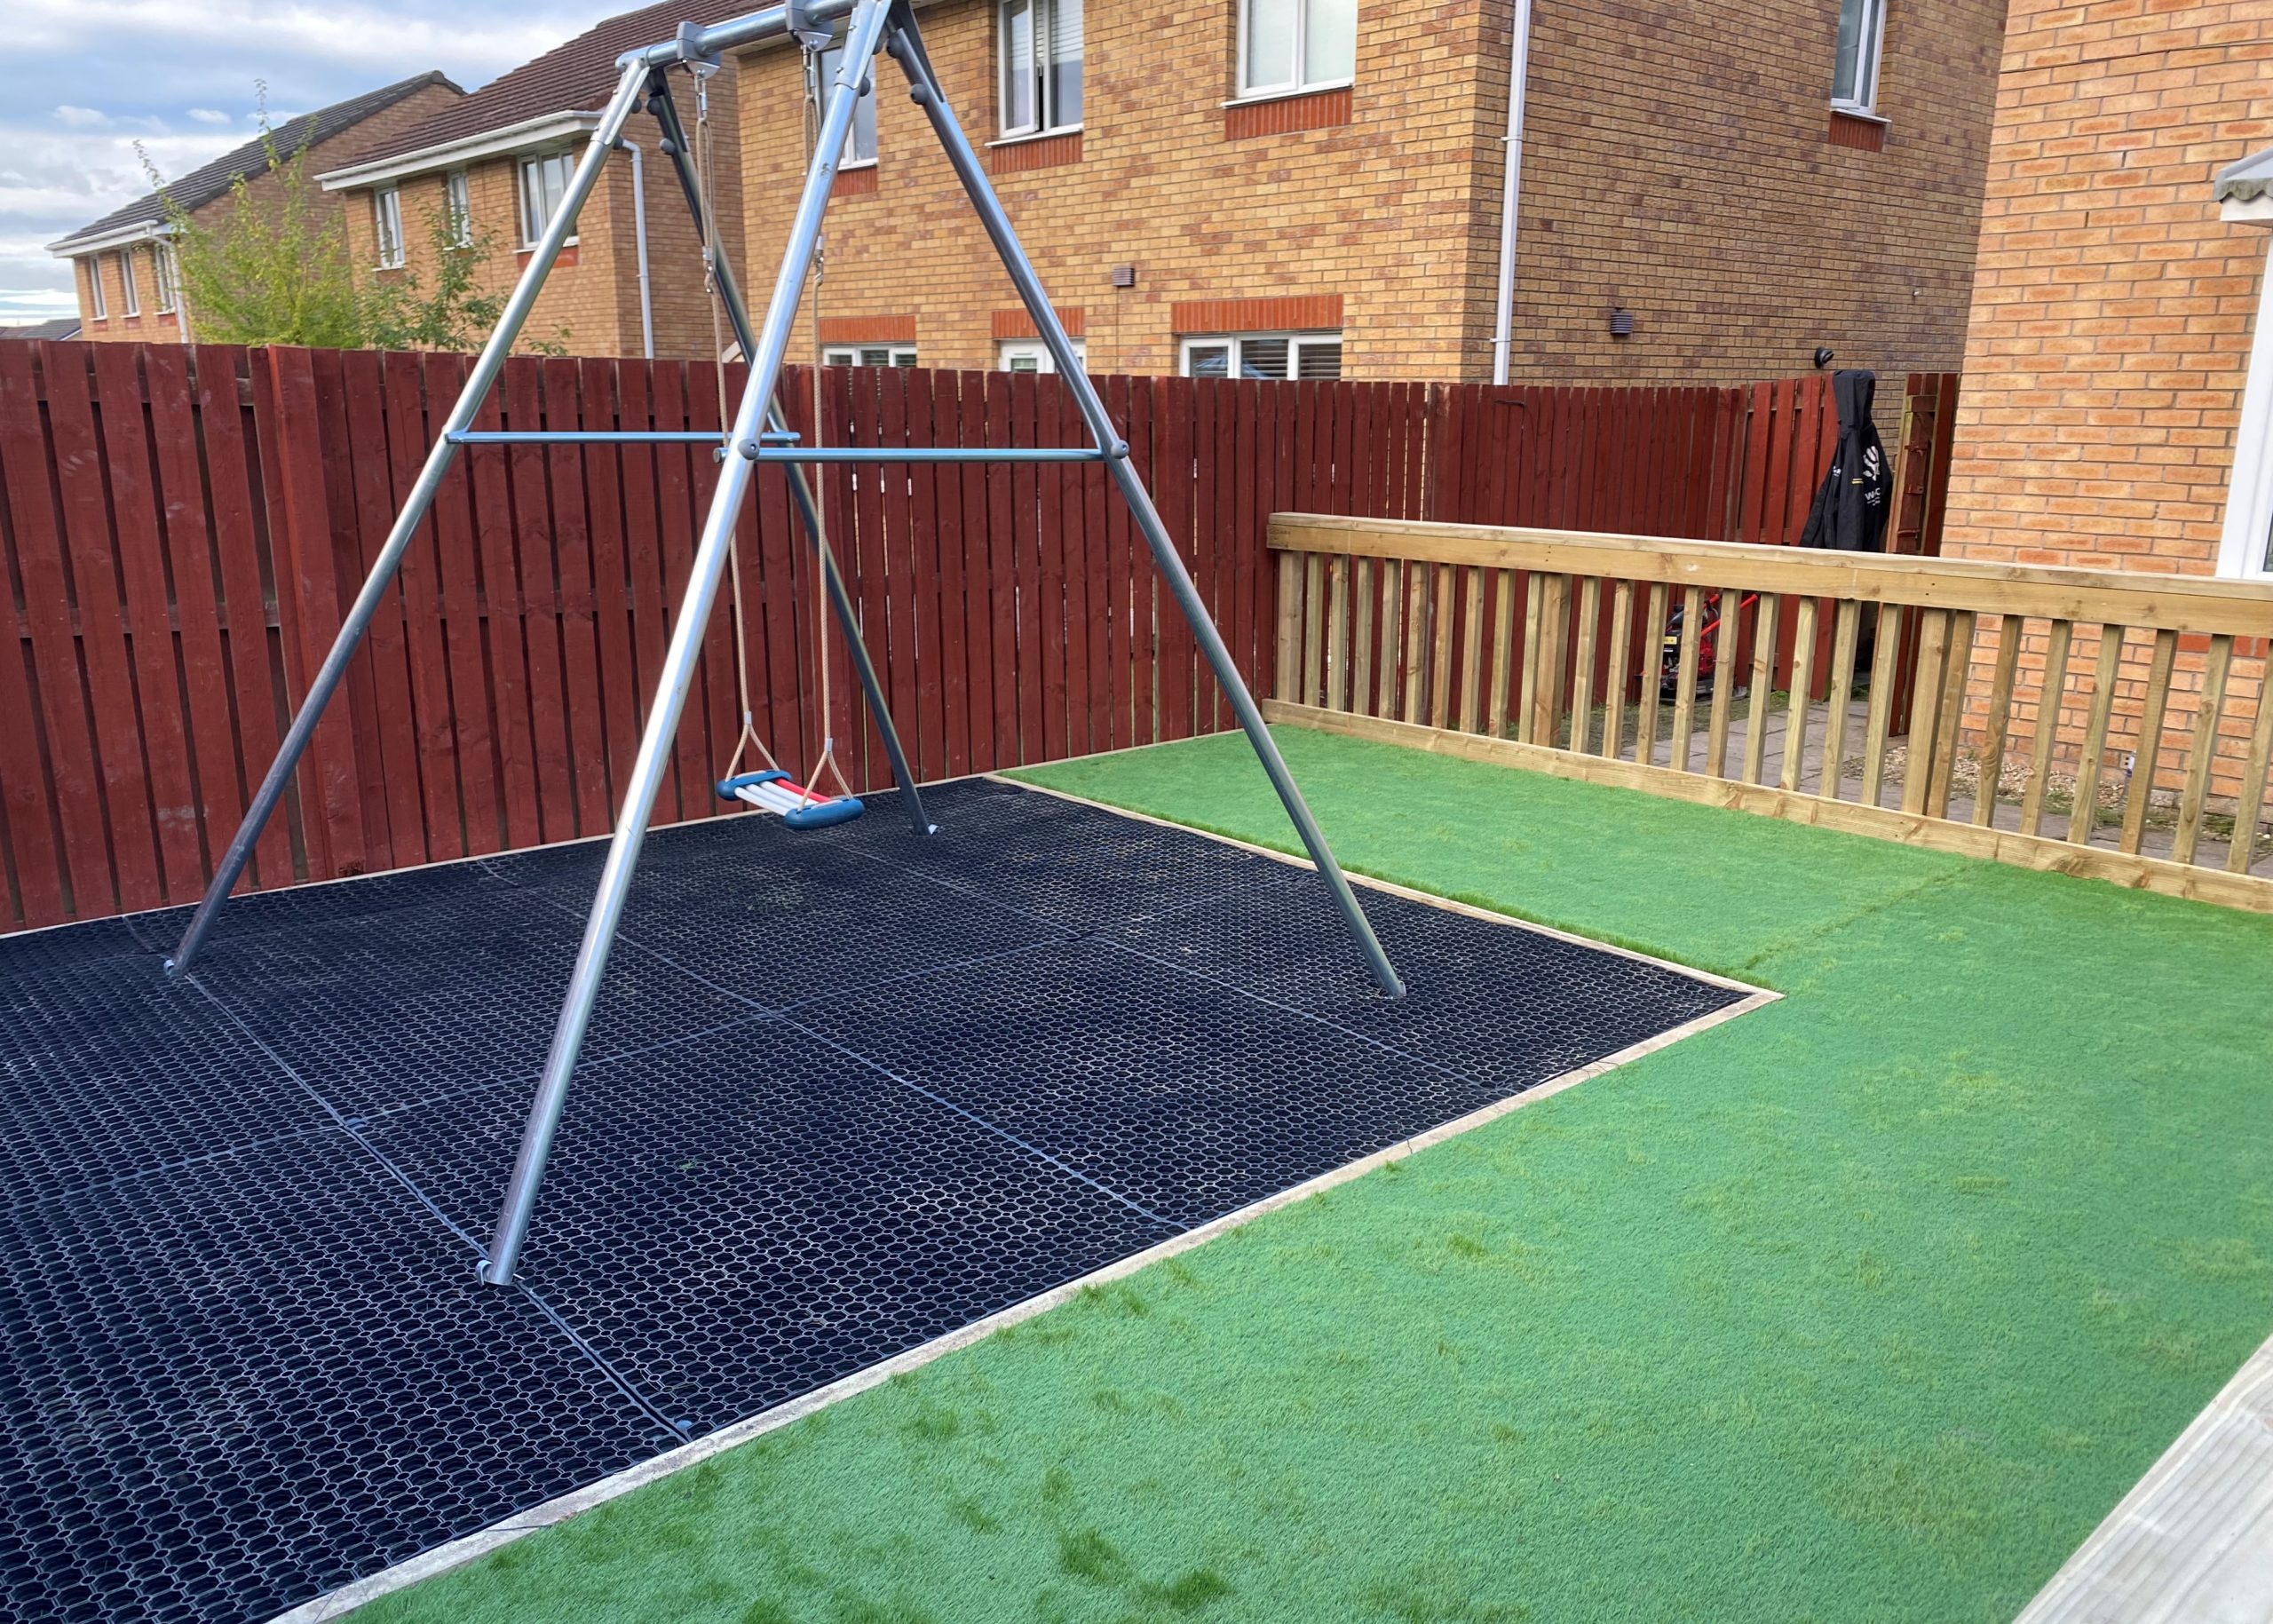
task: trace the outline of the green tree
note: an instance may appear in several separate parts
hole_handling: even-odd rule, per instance
[[[282,344],[344,348],[477,349],[502,311],[504,297],[479,291],[479,273],[494,246],[489,234],[464,238],[443,210],[429,211],[432,283],[413,270],[358,275],[349,253],[344,213],[309,173],[307,140],[285,154],[268,119],[264,83],[260,91],[259,131],[268,185],[255,194],[247,175],[232,179],[230,206],[208,223],[196,220],[170,194],[145,154],[143,162],[172,229],[181,291],[199,339],[248,345]]]

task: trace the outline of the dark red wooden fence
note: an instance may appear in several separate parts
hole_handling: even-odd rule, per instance
[[[0,343],[0,548],[10,590],[14,657],[0,657],[0,929],[26,928],[194,899],[257,782],[466,372],[463,357],[275,349]],[[249,876],[259,887],[451,859],[604,832],[621,793],[717,466],[703,447],[471,448],[450,477]],[[1263,538],[1271,511],[1302,511],[1791,541],[1830,444],[1826,379],[1788,380],[1743,390],[1497,389],[1477,385],[1108,378],[1106,401],[1242,669],[1269,692],[1275,601]],[[896,466],[828,476],[824,513],[915,768],[927,780],[1186,736],[1227,726],[1229,714],[1097,465]],[[1057,379],[1025,375],[858,370],[823,375],[824,438],[836,444],[1077,444],[1080,422]],[[740,533],[747,651],[758,729],[793,772],[819,753],[813,597],[782,473],[767,467]],[[716,429],[718,379],[703,363],[523,358],[511,362],[480,427]],[[657,817],[668,821],[720,811],[710,788],[741,733],[733,615],[715,615]],[[1908,392],[1939,408],[1906,461],[1915,545],[1932,546],[1952,380],[1920,377]],[[856,788],[889,781],[840,650],[828,727]],[[810,431],[811,375],[788,386],[795,427]]]

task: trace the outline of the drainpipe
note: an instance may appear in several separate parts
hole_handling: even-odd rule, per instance
[[[1504,139],[1503,192],[1493,360],[1493,383],[1502,385],[1509,382],[1510,351],[1524,115],[1525,107],[1532,0],[1514,0],[1507,134]]]
[[[634,211],[635,246],[643,337],[643,355],[651,361],[655,355],[644,192],[644,175],[641,147],[629,138],[620,138],[616,145],[629,153],[631,160]]]

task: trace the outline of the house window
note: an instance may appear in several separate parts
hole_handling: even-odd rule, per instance
[[[453,170],[447,174],[445,181],[445,202],[449,245],[457,248],[471,247],[473,240],[468,175],[463,170]]]
[[[2245,580],[2273,580],[2273,257],[2269,257],[2261,282],[2252,348],[2245,383],[2218,562],[2219,574]]]
[[[523,247],[532,247],[542,238],[550,220],[566,197],[574,170],[575,155],[564,150],[524,159],[520,165],[521,227]]]
[[[102,321],[107,318],[107,293],[101,270],[101,256],[91,256],[81,261],[86,273],[89,293],[90,321]]]
[[[1001,134],[1006,138],[1038,135],[1077,128],[1081,122],[1082,0],[1001,0],[998,28],[1001,64]]]
[[[1182,341],[1182,374],[1188,376],[1281,379],[1338,379],[1342,375],[1342,334],[1334,332],[1192,337]]]
[[[1841,0],[1832,101],[1834,107],[1843,111],[1870,114],[1875,106],[1885,16],[1885,0]]]
[[[131,249],[117,254],[122,291],[122,312],[128,317],[139,316],[140,313],[139,293]]]
[[[400,268],[405,262],[399,192],[389,186],[373,194],[375,238],[377,266],[382,269]]]
[[[1053,374],[1057,371],[1055,361],[1046,344],[1039,338],[1000,341],[997,347],[998,369],[1005,372]],[[1071,342],[1076,360],[1086,369],[1086,340],[1075,337]]]
[[[178,304],[178,273],[175,250],[170,243],[160,242],[153,243],[154,277],[157,312],[168,313],[177,311]]]
[[[913,345],[826,346],[823,352],[823,365],[830,367],[890,367],[911,368],[917,365],[917,352]]]
[[[1347,84],[1354,76],[1357,0],[1240,0],[1239,90],[1241,96],[1279,94]]]
[[[863,93],[859,96],[842,159],[843,168],[875,163],[877,154],[876,115],[873,73],[863,77]],[[821,92],[825,101],[843,59],[843,46],[835,44],[822,53],[820,68]]]

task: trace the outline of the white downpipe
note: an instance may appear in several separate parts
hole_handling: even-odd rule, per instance
[[[632,170],[636,258],[645,358],[652,360],[655,355],[644,189],[644,171],[641,149],[638,143],[623,137],[617,143],[630,155]]]
[[[1511,335],[1524,118],[1526,100],[1528,59],[1532,0],[1514,0],[1507,134],[1504,142],[1503,192],[1493,360],[1493,383],[1503,385],[1509,382]]]

